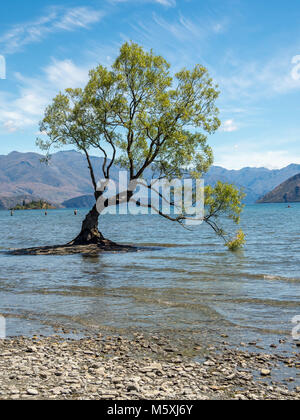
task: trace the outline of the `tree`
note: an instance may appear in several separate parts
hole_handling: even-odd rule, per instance
[[[47,107],[44,118],[40,124],[40,131],[46,134],[47,138],[37,140],[40,147],[45,151],[47,161],[52,147],[60,147],[66,145],[73,145],[86,156],[96,201],[103,196],[103,190],[97,189],[97,179],[102,178],[109,181],[111,168],[115,164],[128,170],[129,180],[133,182],[143,177],[146,170],[161,178],[167,178],[189,176],[195,179],[200,178],[209,168],[213,162],[213,153],[207,142],[207,134],[213,134],[219,127],[218,110],[215,104],[219,93],[204,66],[198,65],[191,70],[184,69],[171,77],[169,65],[163,57],[154,55],[153,51],[147,52],[136,43],[125,43],[111,69],[107,69],[101,65],[90,71],[88,83],[84,89],[67,89],[55,97],[51,105]],[[243,193],[231,185],[218,183],[215,187],[206,187],[205,196],[205,205],[206,211],[204,220],[229,245],[228,234],[216,223],[221,215],[227,216],[238,224],[242,207]],[[89,244],[105,244],[105,240],[98,227],[99,213],[95,204],[83,222],[81,232],[70,244],[74,245]],[[90,152],[95,149],[102,153],[103,163],[101,176],[96,174],[90,158]],[[133,192],[128,190],[118,194],[115,198],[117,205],[132,198]],[[176,218],[158,211],[161,216],[180,223],[187,217],[184,213]],[[109,206],[107,199],[103,206]],[[234,241],[239,241],[239,235]]]

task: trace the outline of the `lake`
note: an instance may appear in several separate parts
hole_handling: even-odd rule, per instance
[[[159,247],[153,250],[144,250],[137,253],[105,253],[93,258],[80,255],[62,256],[13,256],[5,254],[6,249],[59,244],[71,240],[78,233],[82,219],[88,210],[81,209],[76,217],[71,209],[49,210],[47,218],[42,211],[18,211],[11,217],[8,211],[0,211],[0,313],[6,317],[8,336],[20,335],[51,334],[54,328],[61,327],[79,333],[91,333],[101,330],[123,334],[139,330],[151,333],[162,333],[175,338],[180,338],[210,345],[226,340],[237,345],[241,342],[257,341],[265,349],[283,337],[287,339],[285,349],[292,344],[291,330],[294,326],[291,321],[295,316],[300,315],[300,203],[289,208],[284,204],[249,205],[245,208],[241,225],[247,236],[247,244],[244,250],[235,253],[229,252],[209,228],[203,225],[188,231],[178,225],[154,215],[105,215],[101,217],[100,228],[106,237],[121,243]]]

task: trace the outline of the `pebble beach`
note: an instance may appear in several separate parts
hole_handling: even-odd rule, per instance
[[[167,338],[160,336],[146,336],[136,332],[132,337],[98,335],[75,340],[57,335],[48,337],[36,336],[31,338],[21,337],[0,340],[0,400],[7,400],[146,400],[298,400],[300,395],[299,379],[300,357],[296,344],[294,353],[286,355],[273,353],[253,352],[245,345],[245,349],[232,349],[224,343],[221,349],[210,348],[202,359],[196,361],[186,350],[175,347]],[[275,372],[284,372],[282,380],[274,379],[273,374]],[[193,350],[197,352],[197,343],[191,343]]]

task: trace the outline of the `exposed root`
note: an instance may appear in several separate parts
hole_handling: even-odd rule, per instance
[[[95,256],[103,252],[135,252],[139,250],[139,248],[128,245],[121,245],[105,239],[103,239],[97,243],[87,244],[83,244],[79,245],[71,243],[63,245],[58,245],[42,247],[38,247],[21,249],[17,249],[7,252],[12,255],[67,255],[80,254],[88,256]]]

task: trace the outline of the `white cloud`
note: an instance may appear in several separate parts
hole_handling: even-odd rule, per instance
[[[50,64],[43,69],[43,73],[40,77],[32,78],[23,77],[19,72],[15,76],[19,84],[19,90],[16,96],[0,94],[0,125],[4,131],[9,132],[19,131],[27,127],[37,126],[43,114],[45,107],[50,103],[52,98],[59,92],[69,87],[77,87],[84,86],[88,79],[88,72],[91,66],[87,65],[81,67],[76,65],[70,60],[53,60]]]
[[[168,34],[182,41],[186,40],[204,38],[208,32],[204,28],[199,22],[191,20],[181,15],[175,20],[171,21],[163,18],[155,14],[154,13],[153,18],[156,25],[164,31],[170,33]]]
[[[67,84],[70,87],[76,87],[81,86],[87,82],[88,71],[88,67],[79,67],[74,64],[71,60],[67,59],[62,61],[55,60],[48,66],[44,70],[46,77],[46,79],[59,89],[65,89]]]
[[[54,28],[59,28],[64,30],[71,31],[77,28],[77,27],[88,28],[89,25],[97,22],[103,17],[104,13],[101,11],[92,9],[88,7],[79,7],[72,9],[68,10],[56,23],[53,24]]]
[[[30,126],[34,124],[34,119],[32,119],[30,115],[29,115],[21,109],[16,109],[15,111],[11,109],[6,110],[4,106],[2,109],[2,103],[0,106],[1,117],[0,118],[0,123],[2,122],[5,131],[10,132],[14,132],[19,130],[23,128],[23,127]]]
[[[164,6],[171,7],[175,7],[176,5],[176,0],[154,0],[155,2],[160,4]]]
[[[108,2],[112,4],[127,3],[143,3],[141,4],[148,3],[156,3],[166,7],[175,7],[176,5],[176,0],[108,0]]]
[[[300,80],[300,55],[297,55],[292,58],[292,64],[294,64],[294,67],[292,68],[291,75],[292,79],[296,81]]]
[[[226,70],[222,69],[222,74],[215,76],[222,92],[230,99],[257,99],[263,97],[287,93],[291,91],[300,89],[300,56],[294,56],[290,53],[291,49],[282,53],[282,52],[268,59],[264,58],[258,61],[248,61],[240,60],[230,54],[225,65]]]
[[[292,163],[296,163],[300,164],[300,157],[295,156],[295,153],[284,150],[271,150],[267,151],[241,150],[238,145],[234,145],[232,148],[228,148],[226,152],[215,150],[215,165],[224,167],[228,169],[233,169],[237,170],[246,167],[265,167],[271,169],[279,169],[287,166]]]
[[[221,127],[221,131],[228,132],[233,132],[238,130],[238,128],[234,121],[234,120],[231,119],[224,122]]]
[[[47,16],[44,16],[34,21],[14,25],[11,30],[0,36],[0,42],[1,50],[6,54],[11,54],[19,50],[24,46],[28,44],[39,42],[48,34],[60,31],[72,31],[81,28],[87,28],[92,24],[98,22],[104,15],[103,11],[94,9],[89,7],[78,7],[70,9],[66,9],[59,7],[51,9]]]

